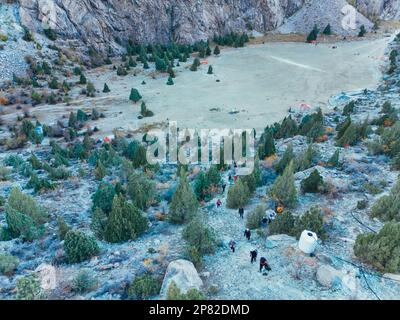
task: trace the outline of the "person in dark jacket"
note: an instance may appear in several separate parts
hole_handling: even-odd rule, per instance
[[[244,236],[246,237],[249,242],[251,238],[251,233],[250,229],[247,228],[244,232]]]
[[[256,250],[252,250],[254,251],[250,251],[251,263],[254,264],[252,263],[257,261],[258,251]]]
[[[235,246],[236,244],[234,240],[231,240],[229,244],[230,250],[231,248],[232,253],[235,253]]]
[[[240,207],[242,208],[239,208],[239,215],[241,219],[244,219],[244,208]]]
[[[260,260],[260,271],[261,273],[264,268],[266,271],[270,271],[272,270],[269,265],[266,258],[264,257],[263,256]]]

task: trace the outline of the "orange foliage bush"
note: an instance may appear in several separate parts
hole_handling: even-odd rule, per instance
[[[5,97],[4,96],[0,96],[0,105],[1,105],[5,106],[9,104],[9,100]]]

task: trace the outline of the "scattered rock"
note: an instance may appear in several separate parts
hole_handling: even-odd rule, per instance
[[[182,293],[186,293],[189,289],[194,288],[199,290],[203,287],[203,282],[200,277],[197,271],[192,262],[185,260],[177,260],[171,262],[168,267],[165,275],[160,293],[161,297],[166,298],[167,292],[170,284],[173,280],[177,286],[181,291]]]
[[[328,265],[323,265],[318,268],[316,276],[317,277],[317,281],[323,286],[331,288],[333,286],[341,282],[341,272],[332,267]]]

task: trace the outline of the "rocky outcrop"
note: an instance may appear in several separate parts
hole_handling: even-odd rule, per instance
[[[320,20],[325,22],[328,15],[330,20],[341,19],[341,13],[330,10],[315,10],[309,3],[317,3],[324,8],[337,7],[341,8],[348,3],[343,0],[311,1],[307,0],[171,0],[102,0],[19,0],[18,18],[22,24],[39,33],[43,32],[43,28],[50,26],[59,34],[62,39],[77,39],[94,46],[97,50],[105,50],[110,46],[118,49],[118,39],[125,40],[130,38],[137,42],[158,43],[166,43],[172,41],[184,43],[192,43],[197,40],[210,38],[215,34],[223,34],[231,31],[240,32],[254,30],[263,33],[280,27],[286,19],[292,16],[301,9],[308,14],[297,15],[300,26],[282,30],[308,33],[311,26]],[[398,19],[400,14],[400,0],[359,0],[350,2],[357,8],[369,16],[379,16],[385,19]],[[357,23],[370,25],[365,18],[357,13]],[[349,34],[340,29],[336,28],[339,34]],[[334,27],[339,24],[332,21]]]
[[[172,282],[176,282],[175,283],[182,293],[186,293],[190,289],[194,288],[200,290],[203,285],[203,282],[199,276],[197,271],[192,262],[185,260],[177,260],[170,263],[167,269],[162,286],[160,294],[161,298],[166,298],[169,286]]]
[[[131,38],[139,42],[158,42],[165,43],[172,40],[184,43],[191,43],[197,40],[211,38],[216,32],[221,34],[231,31],[246,31],[252,29],[263,32],[274,29],[282,24],[283,20],[296,12],[303,5],[304,0],[193,0],[136,0],[132,1],[110,0],[103,1],[95,0],[19,0],[20,6],[19,11],[22,23],[33,30],[42,32],[44,25],[50,25],[62,38],[81,39],[93,45],[99,49],[115,44],[116,38],[125,39]]]
[[[316,275],[317,281],[323,286],[331,288],[332,287],[341,285],[348,290],[352,292],[356,291],[358,287],[358,279],[353,271],[344,272],[336,269],[328,265],[323,265],[318,268]]]
[[[282,26],[278,28],[278,31],[285,34],[292,33],[297,33],[308,34],[316,24],[322,33],[326,25],[330,24],[332,33],[347,36],[357,36],[362,25],[368,30],[372,30],[373,23],[359,12],[358,12],[356,8],[350,5],[344,0],[327,0],[323,1],[317,0],[313,0],[307,2],[303,7],[286,21]]]
[[[356,7],[364,14],[370,17],[378,17],[384,20],[400,20],[400,0],[356,0],[355,3]]]

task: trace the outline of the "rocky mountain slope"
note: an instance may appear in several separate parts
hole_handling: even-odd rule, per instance
[[[307,2],[303,7],[286,21],[282,26],[278,28],[278,32],[285,33],[300,33],[307,34],[313,29],[314,25],[317,25],[321,31],[330,23],[332,33],[349,36],[356,36],[359,32],[361,26],[364,25],[367,30],[371,30],[374,24],[367,18],[358,12],[356,8],[350,5],[344,0],[329,0],[325,1],[315,0]]]
[[[310,22],[303,25],[300,31],[309,31],[309,24],[313,24],[315,19],[325,17],[330,13],[333,19],[338,19],[342,15],[337,11],[348,4],[343,0],[315,1],[324,7],[326,3],[332,10],[320,11],[318,6],[308,6],[309,0],[219,0],[215,1],[207,0],[203,1],[193,0],[167,0],[125,1],[109,0],[105,1],[87,0],[19,0],[19,12],[21,23],[38,32],[42,31],[44,24],[48,24],[64,38],[81,39],[93,45],[98,49],[102,49],[109,44],[114,44],[116,38],[125,39],[130,38],[142,42],[167,42],[171,40],[188,43],[198,40],[211,37],[216,33],[237,32],[255,30],[261,33],[278,28],[285,20],[302,8],[305,14],[299,15]],[[367,14],[387,19],[399,18],[400,9],[399,0],[358,0],[349,2]],[[357,14],[357,22],[369,24],[362,16]]]
[[[400,0],[357,0],[353,1],[355,6],[357,7],[360,12],[369,16],[377,16],[382,19],[387,20],[400,19]]]
[[[106,44],[114,42],[116,37],[123,38],[132,38],[137,41],[148,42],[167,42],[171,40],[189,43],[198,40],[211,37],[216,33],[224,33],[232,30],[237,31],[245,31],[253,28],[258,31],[263,32],[274,29],[282,23],[283,19],[292,15],[303,5],[304,0],[228,0],[208,1],[186,0],[170,0],[156,1],[152,0],[140,1],[124,1],[110,0],[106,1],[84,0],[73,1],[67,0],[20,0],[20,10],[21,22],[33,30],[41,31],[43,21],[47,21],[62,36],[68,38],[80,38],[93,44],[98,48],[102,48]]]

